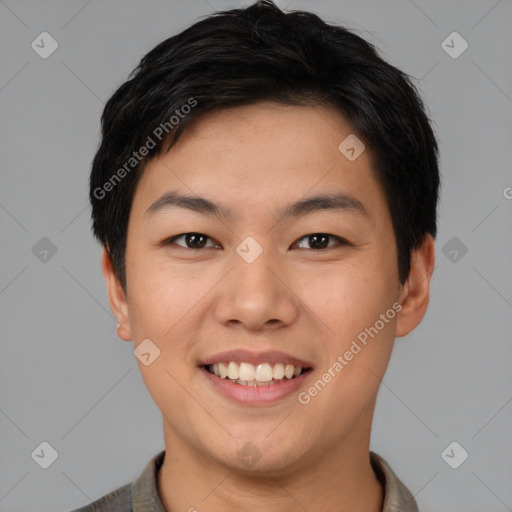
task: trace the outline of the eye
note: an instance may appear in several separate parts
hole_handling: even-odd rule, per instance
[[[190,232],[176,235],[164,241],[161,245],[169,245],[174,244],[186,249],[199,249],[208,248],[205,241],[214,240],[204,234],[196,232]],[[342,238],[337,236],[325,233],[312,233],[300,238],[298,243],[303,240],[305,240],[311,245],[313,249],[325,249],[331,247],[336,244],[326,245],[328,239],[330,238],[336,240],[339,245],[351,245],[349,242]],[[183,238],[185,242],[185,246],[176,243],[176,241]],[[212,247],[219,247],[219,245],[213,245]]]
[[[334,239],[341,245],[352,245],[342,238],[337,236],[325,233],[313,233],[303,237],[298,240],[307,240],[307,243],[309,243],[316,249],[325,249],[333,246],[331,245],[326,245],[328,239],[330,238]]]
[[[175,244],[184,248],[196,249],[200,249],[205,247],[205,241],[211,238],[201,233],[193,232],[189,233],[185,233],[178,235],[176,235],[166,240],[162,245],[167,245],[174,244],[176,240],[184,238],[185,242],[185,247],[179,244]]]

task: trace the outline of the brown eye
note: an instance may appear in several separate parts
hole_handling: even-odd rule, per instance
[[[332,245],[328,245],[329,238],[334,239],[341,245],[350,245],[347,241],[337,236],[325,233],[314,233],[305,236],[298,240],[307,240],[307,242],[311,247],[309,248],[316,249],[324,249],[334,246]]]
[[[203,249],[206,245],[206,241],[210,239],[211,241],[211,238],[204,234],[195,232],[185,233],[178,235],[172,237],[165,242],[164,245],[168,245],[173,244],[180,246],[179,247],[191,249]],[[175,243],[176,240],[182,239],[183,238],[185,242],[185,246]]]
[[[186,249],[199,249],[215,247],[219,247],[219,245],[213,245],[207,246],[207,241],[212,239],[204,234],[196,232],[190,232],[173,236],[162,243],[163,246],[174,245]],[[316,250],[327,249],[336,245],[337,243],[329,244],[329,239],[331,239],[338,243],[338,245],[351,245],[349,242],[342,238],[337,236],[325,233],[312,233],[301,238],[298,243],[300,244],[302,240],[305,240],[309,247],[300,247],[302,248]],[[176,243],[176,241],[182,239],[183,239],[183,243]]]

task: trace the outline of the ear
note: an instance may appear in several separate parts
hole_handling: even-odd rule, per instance
[[[396,336],[401,337],[406,335],[418,326],[425,314],[429,303],[430,283],[435,264],[435,245],[433,237],[428,233],[420,247],[413,251],[411,258],[411,267],[410,274],[400,293],[400,301],[402,308],[397,317],[396,330]]]
[[[125,341],[131,341],[132,339],[131,328],[129,319],[128,306],[125,295],[120,282],[115,273],[112,262],[107,250],[103,246],[102,253],[102,269],[106,284],[109,302],[112,310],[118,321],[119,325],[117,329],[118,336]]]

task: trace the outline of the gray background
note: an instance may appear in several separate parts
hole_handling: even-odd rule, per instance
[[[1,355],[0,363],[0,511],[65,511],[85,504],[136,478],[152,456],[164,447],[160,414],[139,375],[132,344],[117,339],[100,268],[100,247],[92,238],[87,194],[90,164],[99,140],[99,120],[104,103],[148,50],[211,11],[250,3],[217,0],[173,1],[0,1],[0,143],[1,161],[0,206],[1,231],[0,302]],[[440,141],[443,184],[431,303],[424,322],[406,338],[397,339],[393,356],[381,388],[375,415],[371,448],[385,457],[416,498],[422,511],[512,511],[512,443],[510,439],[512,420],[512,270],[512,188],[512,70],[510,64],[512,44],[512,4],[511,0],[453,1],[399,0],[373,1],[284,1],[277,2],[281,8],[312,10],[330,22],[343,23],[376,45],[386,59],[413,76],[427,103]],[[48,59],[42,59],[30,46],[42,31],[48,31],[60,46]],[[58,451],[58,459],[45,471],[30,456],[43,440],[48,442]],[[453,470],[440,455],[455,440],[470,454],[467,461]],[[470,46],[455,60],[440,45],[452,31],[458,31]],[[58,250],[44,255],[36,244],[47,236]]]

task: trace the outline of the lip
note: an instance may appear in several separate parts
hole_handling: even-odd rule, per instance
[[[309,377],[312,371],[310,370],[292,379],[284,379],[283,382],[269,386],[246,386],[230,382],[229,380],[217,376],[209,372],[204,366],[200,366],[200,371],[210,383],[215,391],[235,402],[242,405],[257,406],[262,406],[271,405],[291,395],[299,389]]]
[[[306,361],[282,352],[273,350],[254,352],[243,349],[235,349],[213,355],[204,359],[198,366],[204,366],[219,363],[224,363],[232,361],[239,363],[246,362],[255,365],[262,363],[268,363],[272,365],[279,363],[285,364],[290,364],[304,368],[312,368],[312,364]]]

